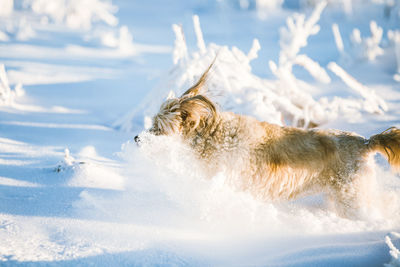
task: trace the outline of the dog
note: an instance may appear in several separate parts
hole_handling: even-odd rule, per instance
[[[254,197],[265,201],[282,200],[290,200],[311,193],[321,192],[326,193],[336,212],[346,217],[357,216],[362,209],[367,215],[374,202],[376,182],[374,170],[374,154],[377,152],[383,155],[393,168],[400,168],[400,129],[393,127],[368,139],[353,133],[336,130],[305,129],[276,125],[259,121],[252,117],[219,111],[217,107],[204,92],[204,87],[211,65],[197,82],[179,97],[167,99],[161,106],[159,111],[153,118],[153,125],[148,131],[155,135],[179,135],[183,141],[190,146],[210,177],[223,170],[231,175],[237,188],[251,193]],[[135,141],[140,143],[140,136],[136,136]]]

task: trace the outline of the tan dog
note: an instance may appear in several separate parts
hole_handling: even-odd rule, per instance
[[[352,133],[328,130],[307,130],[291,127],[283,127],[259,121],[253,118],[228,112],[219,112],[213,102],[201,93],[209,68],[197,83],[178,98],[166,100],[153,119],[153,125],[150,132],[156,135],[180,135],[194,150],[210,176],[221,170],[229,171],[235,179],[234,184],[241,189],[252,193],[255,197],[263,200],[292,199],[307,192],[325,192],[334,201],[337,212],[345,216],[351,216],[362,210],[367,213],[374,200],[375,175],[373,155],[378,152],[384,155],[393,167],[400,167],[400,129],[391,128],[368,139]]]

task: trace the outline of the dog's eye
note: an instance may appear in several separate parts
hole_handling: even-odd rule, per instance
[[[187,119],[188,115],[189,114],[185,111],[182,111],[181,114],[182,121],[185,121]]]

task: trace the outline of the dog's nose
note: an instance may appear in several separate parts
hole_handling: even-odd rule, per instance
[[[140,139],[138,135],[137,134],[134,138],[134,141],[137,143],[141,142],[140,141]]]

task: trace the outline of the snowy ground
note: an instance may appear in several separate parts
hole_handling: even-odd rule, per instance
[[[211,87],[220,90],[219,100],[223,108],[280,123],[282,114],[287,124],[321,123],[319,127],[355,131],[366,137],[400,123],[400,55],[400,5],[389,1],[330,1],[312,26],[320,25],[318,33],[309,28],[308,44],[299,45],[300,53],[319,63],[320,69],[308,61],[301,63],[317,71],[317,81],[297,63],[282,59],[283,51],[290,53],[278,31],[295,12],[305,13],[309,19],[314,7],[301,5],[302,1],[285,1],[282,6],[263,8],[254,1],[120,1],[107,2],[96,0],[74,1],[14,1],[14,9],[7,11],[8,0],[0,0],[0,64],[4,64],[7,73],[0,72],[0,265],[120,266],[384,266],[400,266],[400,193],[400,176],[391,173],[383,158],[377,157],[380,197],[391,197],[392,201],[369,218],[354,220],[339,217],[328,208],[320,194],[292,202],[260,203],[244,193],[234,191],[224,183],[223,174],[207,180],[181,144],[172,138],[155,138],[152,143],[139,149],[130,141],[144,129],[146,119],[172,89],[179,94],[203,71],[218,50],[220,59],[211,78]],[[193,14],[199,15],[205,46],[197,38],[192,19]],[[332,29],[334,23],[338,24],[344,45],[344,52],[337,47]],[[354,78],[340,78],[330,62],[335,62]],[[186,42],[175,37],[172,24],[182,25]],[[371,38],[370,23],[373,19],[382,30],[382,39],[375,26]],[[256,58],[256,45],[250,54],[254,38],[258,39],[261,48]],[[354,28],[359,28],[362,38],[350,37]],[[294,35],[289,33],[286,44],[290,43]],[[181,45],[187,45],[187,55]]]

